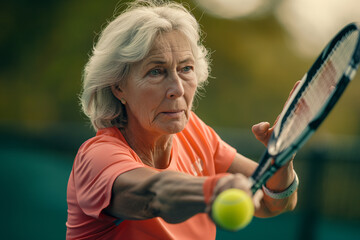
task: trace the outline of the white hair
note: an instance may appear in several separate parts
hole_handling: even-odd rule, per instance
[[[136,1],[130,5],[128,9],[111,21],[102,32],[85,67],[83,77],[83,89],[80,98],[83,112],[89,117],[95,130],[113,126],[122,127],[126,126],[127,120],[125,108],[117,98],[112,94],[111,86],[116,85],[123,85],[132,64],[141,60],[147,55],[152,45],[154,40],[159,34],[176,30],[185,35],[190,43],[195,60],[195,71],[198,81],[198,88],[202,88],[207,81],[210,69],[208,52],[201,42],[201,31],[199,25],[196,20],[186,8],[179,4],[170,2],[151,0],[153,1]]]

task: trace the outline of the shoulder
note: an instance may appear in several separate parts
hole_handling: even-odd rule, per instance
[[[111,160],[130,159],[136,160],[136,154],[134,153],[126,142],[121,133],[116,127],[107,128],[101,129],[97,132],[96,136],[85,141],[79,149],[76,157],[78,163],[92,161],[97,161],[105,163]]]
[[[118,147],[126,149],[126,143],[122,138],[122,136],[119,130],[114,127],[110,127],[112,128],[107,128],[101,129],[97,132],[95,136],[87,140],[83,143],[79,149],[79,152],[86,152],[92,149],[96,148],[109,146],[114,145],[118,146]]]

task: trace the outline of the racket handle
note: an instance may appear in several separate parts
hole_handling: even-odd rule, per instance
[[[270,165],[270,161],[268,161],[271,156],[269,154],[267,150],[263,153],[263,154],[260,161],[258,166],[255,170],[251,177],[251,180],[252,178],[255,183],[259,177],[260,176],[261,176],[265,169]]]
[[[251,188],[252,194],[256,194],[254,193],[261,188],[263,184],[265,184],[269,178],[273,176],[276,171],[278,170],[278,166],[277,165],[273,165],[255,179],[252,177],[250,177],[250,180],[253,184]]]

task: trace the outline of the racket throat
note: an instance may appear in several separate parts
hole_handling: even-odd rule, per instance
[[[259,162],[260,166],[263,165],[263,167],[259,168],[257,168],[253,175],[250,178],[251,184],[252,182],[252,186],[251,190],[254,195],[256,191],[262,187],[262,185],[266,183],[266,182],[281,166],[277,164],[273,156],[272,156],[266,151],[262,158],[262,161]]]

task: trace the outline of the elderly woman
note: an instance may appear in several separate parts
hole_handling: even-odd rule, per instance
[[[257,163],[241,155],[224,141],[192,111],[194,96],[207,80],[209,70],[207,50],[201,45],[199,25],[193,16],[181,5],[174,3],[142,3],[136,2],[111,22],[103,31],[85,68],[81,101],[85,113],[90,119],[97,134],[82,145],[78,151],[68,183],[67,197],[68,207],[67,239],[216,239],[216,226],[208,215],[212,201],[221,192],[229,188],[239,188],[251,195],[249,177],[256,167]],[[267,183],[264,187],[273,192],[271,197],[259,191],[253,198],[256,209],[255,215],[259,217],[269,217],[294,208],[297,200],[296,192],[285,198],[274,197],[277,193],[281,195],[296,178],[291,162],[278,171]],[[265,145],[272,130],[267,122],[253,126],[253,133]]]

